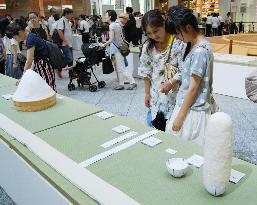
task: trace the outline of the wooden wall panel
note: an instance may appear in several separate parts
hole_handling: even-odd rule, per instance
[[[61,5],[72,5],[73,7],[74,12],[74,16],[77,16],[81,14],[85,14],[90,15],[91,11],[91,5],[90,0],[16,0],[16,2],[18,2],[18,6],[17,7],[13,7],[13,3],[15,0],[7,0],[7,11],[15,17],[17,17],[22,16],[20,15],[26,16],[28,12],[32,11],[36,11],[42,15],[48,16],[49,15],[48,6],[49,5],[57,7],[59,12],[61,13]],[[4,1],[5,0],[0,0],[0,1]]]

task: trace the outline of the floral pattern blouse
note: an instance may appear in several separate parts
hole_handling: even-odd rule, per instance
[[[149,78],[151,83],[150,90],[150,98],[151,96],[150,104],[150,108],[153,121],[154,120],[159,110],[164,113],[165,119],[169,119],[170,116],[175,106],[176,102],[176,98],[177,92],[171,92],[167,95],[160,93],[161,85],[164,81],[164,66],[168,59],[168,54],[170,53],[169,63],[175,67],[179,67],[182,60],[183,55],[185,47],[185,44],[181,41],[175,38],[170,49],[170,46],[163,52],[158,51],[154,46],[152,49],[148,49],[148,42],[143,45],[142,52],[140,59],[140,65],[138,71],[139,75],[145,78]]]

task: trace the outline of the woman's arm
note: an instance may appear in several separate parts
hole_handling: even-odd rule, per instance
[[[35,46],[33,46],[33,47],[27,50],[27,59],[24,67],[24,71],[26,71],[26,70],[31,68],[34,56],[35,48]]]
[[[113,42],[114,40],[115,35],[114,30],[110,30],[109,35],[109,40],[103,44],[101,45],[104,47],[105,47]]]
[[[185,119],[188,112],[195,101],[196,100],[196,96],[198,95],[201,82],[201,80],[202,78],[198,76],[193,74],[190,79],[190,83],[188,91],[187,91],[185,96],[184,101],[178,114],[173,124],[172,130],[175,131],[179,131],[183,125],[183,123]]]
[[[11,47],[13,55],[13,63],[12,61],[13,65],[13,68],[17,68],[17,45],[13,44],[12,46],[11,44]]]
[[[145,105],[148,109],[150,106],[150,89],[151,83],[149,78],[145,77],[144,76],[145,91]]]

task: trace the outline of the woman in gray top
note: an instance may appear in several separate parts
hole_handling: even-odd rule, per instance
[[[122,90],[125,88],[124,85],[124,78],[128,79],[130,84],[127,88],[128,90],[132,90],[136,88],[137,86],[134,79],[128,69],[126,68],[125,61],[126,60],[124,56],[122,56],[119,49],[122,43],[124,43],[124,39],[121,26],[117,21],[116,23],[117,17],[117,13],[113,10],[108,10],[106,13],[106,18],[110,25],[109,26],[109,40],[103,44],[100,44],[100,46],[105,47],[110,44],[110,54],[114,56],[114,63],[116,66],[116,72],[117,70],[119,84],[113,89],[118,90]]]

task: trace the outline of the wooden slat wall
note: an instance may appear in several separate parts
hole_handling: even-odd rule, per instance
[[[39,13],[40,13],[40,15],[49,16],[48,5],[55,6],[59,8],[59,12],[61,13],[61,5],[73,5],[74,15],[77,16],[81,14],[85,14],[90,15],[91,11],[91,7],[90,0],[18,0],[19,4],[20,5],[16,8],[15,9],[12,5],[13,1],[11,0],[7,2],[7,12],[11,14],[15,17],[18,17],[22,15],[27,17],[27,13],[31,11],[35,11]],[[0,0],[0,2],[3,1],[5,0]]]

